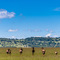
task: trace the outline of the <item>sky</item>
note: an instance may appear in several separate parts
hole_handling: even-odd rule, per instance
[[[60,0],[0,0],[0,38],[18,38],[18,39],[30,37],[49,37],[47,36],[54,37],[60,37]]]

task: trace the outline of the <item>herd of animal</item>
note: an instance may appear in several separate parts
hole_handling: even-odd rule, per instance
[[[46,50],[42,47],[42,54],[45,55]],[[11,50],[9,49],[7,49],[6,52],[7,54],[11,54]],[[35,51],[34,46],[32,49],[32,55],[34,55]],[[19,49],[19,53],[22,54],[23,53],[23,49],[21,49],[23,48]],[[56,50],[55,52],[56,56],[58,53]]]

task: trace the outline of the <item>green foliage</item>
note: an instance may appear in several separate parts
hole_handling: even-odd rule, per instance
[[[4,38],[0,38],[0,47],[60,47],[60,37],[58,38],[46,37],[29,37],[31,38],[21,39],[14,39]]]

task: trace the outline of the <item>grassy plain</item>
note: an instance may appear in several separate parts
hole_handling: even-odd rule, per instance
[[[6,51],[8,48],[0,48],[0,60],[60,60],[60,48],[45,48],[46,52],[45,56],[42,55],[41,48],[35,48],[35,53],[33,57],[32,55],[32,51],[31,53],[32,49],[33,48],[23,48],[23,52],[22,55],[20,55],[19,50],[19,48],[10,48],[12,52],[12,54],[10,55],[8,54],[7,56]],[[58,53],[58,55],[54,55],[56,54],[53,52],[57,51]]]

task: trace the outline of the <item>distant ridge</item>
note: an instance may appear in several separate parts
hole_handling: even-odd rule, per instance
[[[60,37],[52,38],[54,37],[28,37],[30,38],[20,39],[16,39],[4,38],[0,38],[0,47],[18,47],[16,48],[23,47],[60,47]]]

